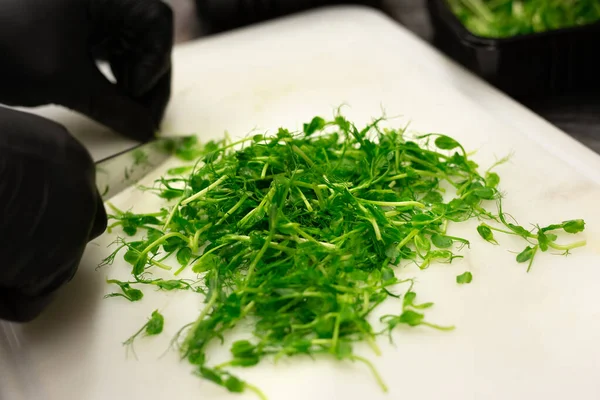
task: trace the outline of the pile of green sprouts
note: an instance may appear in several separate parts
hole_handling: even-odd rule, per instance
[[[600,21],[600,2],[596,0],[446,0],[448,4],[454,13],[469,31],[478,36],[494,38],[503,38],[588,25]]]
[[[523,237],[525,248],[516,258],[530,267],[536,253],[553,249],[566,252],[585,243],[580,241],[567,245],[556,244],[558,230],[576,234],[585,228],[582,219],[526,230],[502,211],[498,175],[490,170],[481,175],[461,144],[446,135],[430,134],[409,138],[403,129],[382,129],[380,119],[360,130],[339,113],[331,122],[315,116],[298,134],[282,128],[275,135],[256,135],[233,142],[227,139],[202,145],[191,139],[177,153],[192,165],[172,169],[149,190],[170,201],[171,206],[150,214],[136,214],[113,207],[111,230],[120,227],[126,236],[118,240],[119,247],[102,264],[110,264],[120,251],[131,268],[131,281],[109,280],[121,290],[110,295],[137,301],[143,298],[142,288],[146,285],[164,290],[196,291],[205,301],[198,318],[182,329],[176,340],[183,357],[193,364],[197,374],[235,393],[250,390],[265,398],[259,389],[232,374],[231,367],[251,367],[266,360],[303,355],[329,355],[337,359],[364,363],[373,373],[383,389],[387,389],[370,361],[352,351],[358,342],[366,342],[378,354],[377,337],[399,326],[426,326],[442,330],[451,329],[427,321],[423,312],[434,304],[417,302],[411,279],[399,279],[394,270],[401,262],[414,263],[423,270],[435,262],[448,263],[461,256],[456,252],[470,241],[447,234],[448,223],[479,219],[478,233],[488,242],[495,243],[494,232]],[[252,326],[252,339],[233,342],[230,360],[215,366],[207,356],[208,347],[221,339],[243,320]],[[375,309],[390,297],[402,298],[398,314],[380,317],[383,328],[376,328],[369,319]],[[170,270],[175,262],[172,279],[152,278],[155,268]],[[469,271],[457,276],[456,283],[467,284],[474,278]],[[183,270],[194,271],[197,280],[179,279]],[[497,215],[483,207],[487,204],[497,203]],[[400,295],[394,288],[402,283],[409,288]],[[163,318],[153,314],[154,320],[162,326]]]

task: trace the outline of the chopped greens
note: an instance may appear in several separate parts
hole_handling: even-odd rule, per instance
[[[587,25],[600,21],[600,2],[596,0],[446,0],[452,11],[470,32],[478,36],[494,38],[503,38]]]
[[[119,286],[124,293],[113,294],[133,301],[141,299],[141,292],[129,285],[151,285],[163,290],[191,290],[203,295],[205,305],[195,321],[184,327],[175,339],[183,356],[194,366],[196,374],[233,392],[252,391],[264,399],[262,392],[231,374],[230,368],[255,366],[268,358],[276,360],[282,357],[328,355],[340,360],[362,363],[370,370],[383,390],[387,389],[370,360],[355,353],[355,345],[364,341],[378,355],[377,337],[394,329],[424,327],[442,330],[454,329],[427,321],[425,313],[434,303],[417,303],[412,278],[401,279],[394,270],[399,263],[413,264],[422,270],[435,263],[449,263],[462,256],[456,253],[471,242],[447,233],[449,223],[477,219],[482,221],[477,230],[484,240],[496,244],[493,232],[521,236],[529,247],[516,260],[532,264],[536,251],[551,248],[566,251],[584,244],[558,245],[556,231],[576,233],[585,229],[583,220],[566,221],[529,232],[502,211],[498,174],[489,170],[481,175],[460,142],[441,133],[411,137],[402,129],[383,129],[379,119],[360,130],[339,113],[330,122],[316,116],[297,134],[281,127],[274,136],[257,135],[232,142],[227,138],[202,145],[191,139],[177,153],[195,165],[172,169],[149,190],[172,202],[170,206],[151,214],[137,214],[112,207],[112,228],[120,226],[127,237],[116,240],[117,248],[101,265],[111,264],[120,251],[131,268],[131,282],[108,281]],[[207,352],[209,345],[218,342],[243,321],[252,327],[252,338],[232,343],[230,361],[213,366]],[[377,307],[388,299],[401,299],[399,312],[377,318]],[[173,272],[173,280],[151,279],[156,268]],[[457,277],[457,283],[469,283],[473,276],[468,272]],[[197,282],[178,278],[182,273],[197,274]],[[497,203],[498,214],[489,211],[485,206]]]

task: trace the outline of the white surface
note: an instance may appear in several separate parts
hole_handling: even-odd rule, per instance
[[[444,132],[460,140],[470,150],[478,150],[474,158],[484,169],[498,157],[514,152],[511,162],[499,168],[506,209],[523,224],[538,222],[542,224],[574,218],[586,219],[588,246],[565,258],[541,253],[529,275],[510,251],[520,250],[522,243],[501,236],[501,246],[492,246],[479,239],[472,223],[451,228],[472,241],[471,249],[463,250],[464,259],[449,265],[434,265],[424,272],[407,271],[418,276],[417,291],[421,299],[437,303],[427,317],[438,323],[458,326],[451,334],[423,329],[397,330],[394,347],[382,339],[383,357],[362,353],[374,361],[391,391],[382,394],[366,367],[300,359],[238,371],[240,376],[260,387],[272,400],[337,399],[534,399],[600,399],[600,345],[600,214],[596,209],[600,195],[600,158],[550,125],[471,76],[379,13],[361,8],[333,8],[181,46],[176,50],[173,98],[166,117],[165,131],[172,133],[196,133],[203,139],[219,137],[226,129],[233,135],[244,135],[253,128],[274,130],[281,125],[296,128],[316,114],[330,117],[337,106],[346,102],[345,114],[354,121],[367,122],[384,108],[389,116],[404,115],[390,124],[400,126],[410,119],[413,130]],[[109,290],[104,277],[126,277],[128,270],[121,262],[97,272],[94,268],[110,251],[105,246],[115,238],[107,235],[89,247],[78,275],[43,317],[31,325],[17,328],[31,363],[31,382],[38,382],[48,399],[218,399],[253,398],[233,395],[191,375],[192,368],[171,352],[159,360],[174,332],[198,314],[198,296],[147,292],[143,301],[137,304],[118,299],[101,299]],[[121,343],[158,307],[167,318],[165,335],[139,341],[136,348],[140,360],[126,359]],[[154,207],[156,201],[132,189],[114,200],[118,206],[142,210]],[[456,285],[453,278],[466,270],[474,272],[471,285]],[[74,132],[80,132],[80,122],[56,117]],[[14,394],[1,386],[0,398],[11,400]],[[0,358],[0,378],[7,374],[5,357]],[[90,126],[86,138],[96,137]]]

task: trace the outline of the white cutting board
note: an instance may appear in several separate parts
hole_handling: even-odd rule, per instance
[[[376,357],[362,348],[360,353],[373,361],[390,389],[384,395],[364,366],[298,359],[236,371],[275,400],[334,399],[535,399],[600,399],[600,345],[600,212],[596,209],[600,196],[600,157],[454,64],[384,16],[370,9],[347,7],[322,10],[180,46],[174,54],[174,91],[163,129],[168,133],[197,133],[203,140],[220,137],[226,129],[231,135],[244,135],[254,128],[274,131],[280,126],[296,128],[316,114],[329,118],[337,106],[346,103],[345,114],[360,124],[380,115],[383,107],[389,116],[403,115],[390,123],[399,127],[410,121],[413,130],[444,132],[460,140],[470,150],[478,150],[474,158],[484,169],[504,154],[514,153],[511,162],[498,168],[506,195],[505,208],[523,224],[534,223],[546,224],[573,218],[586,219],[588,246],[566,257],[540,253],[530,274],[513,260],[523,243],[500,236],[501,246],[493,246],[479,239],[472,223],[454,227],[452,232],[471,239],[472,246],[461,253],[466,257],[449,265],[433,265],[423,272],[411,271],[418,279],[416,290],[422,300],[436,303],[427,318],[442,325],[456,325],[451,333],[418,328],[397,330],[394,346],[381,339],[382,357]],[[171,352],[159,359],[175,331],[195,317],[202,306],[197,296],[179,293],[163,294],[147,290],[143,302],[133,304],[119,299],[101,299],[109,290],[104,277],[126,277],[128,269],[119,260],[110,268],[94,271],[96,264],[111,251],[105,247],[115,237],[106,235],[89,246],[78,274],[41,319],[25,327],[15,327],[14,345],[21,344],[19,365],[11,368],[8,354],[0,354],[0,399],[75,399],[251,399],[253,395],[236,396],[191,375],[192,368]],[[138,341],[136,348],[139,359],[126,358],[121,342],[138,329],[156,307],[167,317],[163,336]],[[92,123],[53,108],[39,112],[63,122],[88,144],[99,143],[100,128]],[[141,211],[158,205],[153,198],[130,189],[113,200],[119,206]],[[470,285],[456,285],[455,275],[470,270],[475,278]],[[126,143],[90,147],[96,158]],[[19,389],[15,372],[25,367],[27,387]],[[216,351],[215,359],[225,356],[225,351]],[[161,174],[158,170],[147,182]]]

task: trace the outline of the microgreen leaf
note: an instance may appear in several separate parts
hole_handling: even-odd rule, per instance
[[[158,287],[163,290],[169,291],[179,289],[188,289],[190,288],[190,284],[182,280],[165,280],[159,279],[157,280],[152,282],[152,284],[156,285]]]
[[[517,262],[522,263],[526,262],[532,259],[533,255],[534,255],[535,251],[534,247],[530,246],[527,246],[522,252],[518,254],[516,258]]]
[[[436,233],[431,236],[431,240],[434,245],[439,248],[447,248],[451,247],[453,243],[452,239],[446,236]]]
[[[207,255],[200,257],[194,264],[192,268],[193,272],[199,273],[214,269],[218,267],[220,263],[219,257],[213,254],[207,254]]]
[[[447,136],[440,136],[435,139],[435,145],[439,148],[445,150],[451,150],[456,148],[460,146],[460,144],[455,140],[454,139]]]
[[[571,220],[563,222],[563,228],[565,232],[570,233],[575,233],[582,232],[585,228],[585,224],[584,220],[580,219],[575,219],[577,220]]]
[[[325,125],[325,120],[322,118],[317,116],[313,118],[309,124],[304,124],[304,133],[308,136],[312,135],[314,133],[318,130],[322,130]]]
[[[490,228],[490,227],[484,224],[482,224],[477,227],[477,231],[482,238],[488,242],[497,245],[498,243],[495,239],[491,229]]]
[[[132,271],[132,275],[136,276],[140,275],[145,271],[145,267],[148,259],[147,254],[139,254],[137,259],[134,264]]]
[[[549,244],[551,241],[547,234],[546,234],[541,230],[539,230],[537,235],[538,243],[540,250],[544,252],[548,250]],[[554,236],[556,235],[551,235]]]
[[[184,266],[188,265],[192,255],[192,250],[188,247],[181,247],[177,253],[176,258],[180,265]]]
[[[237,378],[233,376],[229,376],[226,380],[224,385],[227,389],[228,390],[233,393],[239,393],[243,392],[245,387],[244,382]]]
[[[456,282],[459,284],[466,284],[471,283],[472,279],[472,273],[468,271],[465,272],[457,276],[456,277]]]
[[[138,301],[143,298],[143,293],[139,289],[131,288],[130,284],[128,283],[112,279],[107,281],[107,283],[113,283],[118,285],[122,291],[122,293],[111,293],[106,295],[105,298],[114,297],[123,297],[132,302]]]
[[[406,310],[400,315],[399,322],[411,326],[417,326],[421,324],[423,322],[424,318],[424,314],[419,313],[411,310]]]
[[[158,312],[158,309],[152,312],[150,320],[146,323],[145,332],[148,336],[155,335],[162,333],[164,324],[164,319],[163,315]]]
[[[517,262],[522,263],[529,261],[527,272],[529,272],[531,268],[534,258],[535,255],[539,246],[537,245],[535,246],[527,246],[522,252],[518,254],[516,258]]]
[[[521,226],[510,223],[508,223],[507,226],[514,232],[518,235],[523,237],[526,238],[531,236],[531,233],[527,230]]]
[[[416,298],[416,293],[414,292],[410,291],[405,294],[403,301],[403,308],[426,309],[432,307],[434,304],[430,302],[419,304],[415,304],[414,302]]]
[[[202,377],[219,385],[223,385],[223,380],[221,376],[221,374],[214,370],[204,366],[200,366],[199,371]]]
[[[486,186],[490,188],[496,188],[500,182],[500,178],[498,174],[494,172],[487,172],[485,176]]]
[[[481,199],[484,199],[489,200],[494,199],[496,193],[495,190],[489,187],[481,187],[473,190],[473,194]]]

